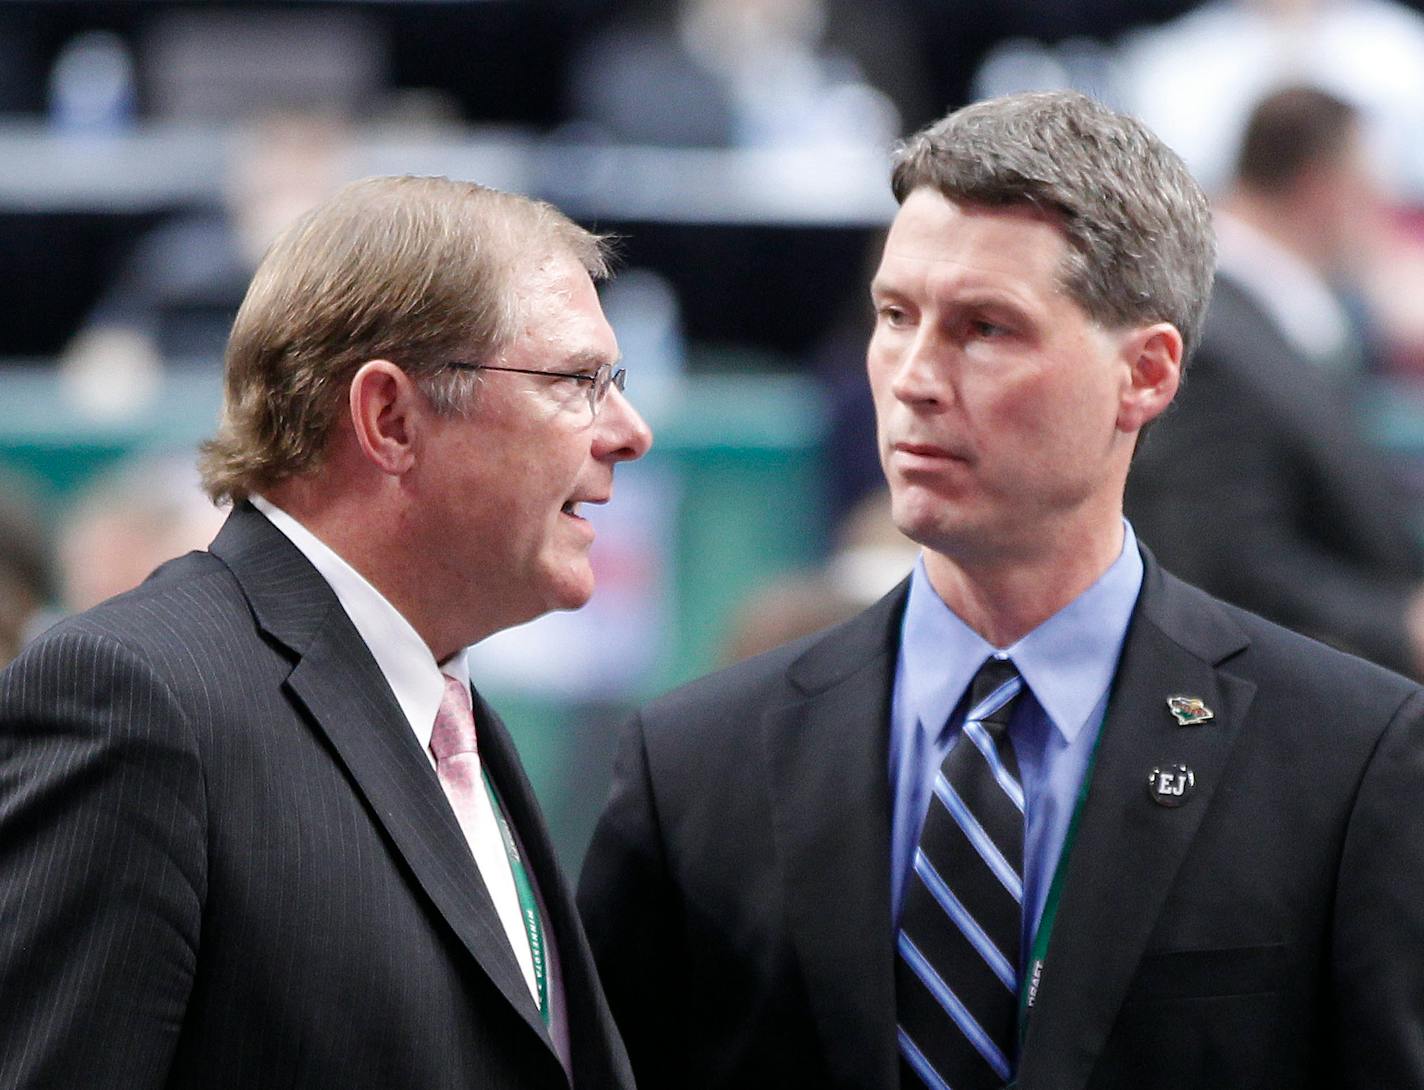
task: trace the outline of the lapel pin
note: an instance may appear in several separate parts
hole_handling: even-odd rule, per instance
[[[1174,695],[1167,698],[1167,706],[1179,726],[1197,726],[1214,718],[1214,713],[1199,697],[1180,695]]]
[[[1181,764],[1164,768],[1153,768],[1149,775],[1148,784],[1149,792],[1154,802],[1164,807],[1173,808],[1181,806],[1188,798],[1195,785],[1194,772],[1186,766]]]

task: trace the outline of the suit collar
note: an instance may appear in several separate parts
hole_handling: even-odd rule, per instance
[[[881,652],[894,652],[898,645],[900,624],[911,580],[907,577],[872,606],[810,642],[806,650],[792,661],[787,672],[788,681],[805,696],[814,696],[831,686],[837,686],[862,669],[873,668],[874,661]]]
[[[549,918],[546,923],[554,937],[565,996],[572,1056],[572,1080],[575,1087],[619,1087],[632,1085],[631,1071],[602,988],[570,888],[565,881],[532,788],[518,760],[514,743],[496,712],[476,692],[474,712],[480,727],[481,751],[536,878],[540,897]]]
[[[773,832],[783,876],[792,939],[805,975],[806,992],[837,1087],[894,1086],[898,1079],[895,1045],[887,730],[898,631],[908,580],[867,611],[812,644],[789,668],[788,677],[799,698],[764,715],[763,734],[772,789]]]
[[[249,504],[237,505],[210,550],[228,566],[246,596],[260,629],[289,649],[295,661],[285,686],[327,740],[425,894],[500,992],[552,1052],[553,1048],[509,945],[495,909],[474,868],[469,847],[431,767],[376,662],[325,581],[290,540]],[[541,884],[557,885],[556,872],[549,866],[535,871]],[[506,762],[491,753],[505,783],[512,782]],[[517,825],[522,836],[534,824],[528,819]]]
[[[1162,571],[1144,548],[1144,588],[1135,611],[1113,687],[1075,846],[1069,860],[1060,908],[1020,1065],[1020,1084],[1046,1090],[1081,1090],[1088,1080],[1152,934],[1172,883],[1221,779],[1232,746],[1255,692],[1255,684],[1230,672],[1230,661],[1247,647],[1247,637],[1218,603]],[[1175,809],[1156,804],[1148,789],[1150,771],[1179,765],[1192,770],[1196,785],[1186,803]],[[1179,726],[1166,704],[1171,695],[1198,697],[1212,712],[1212,720],[1198,726]]]
[[[1173,881],[1218,783],[1256,688],[1230,670],[1249,640],[1220,604],[1162,571],[1145,547],[1143,583],[1115,678],[1090,788],[1031,1027],[1020,1064],[1020,1084],[1042,1090],[1082,1090],[1104,1044]],[[895,1037],[886,725],[906,582],[866,612],[811,644],[787,669],[797,700],[765,713],[763,724],[772,794],[773,823],[791,936],[806,978],[807,995],[836,1086],[895,1085],[898,1079]],[[1188,803],[1174,810],[1155,805],[1147,789],[1150,769],[1177,764],[1192,768],[1197,785]],[[1199,727],[1178,727],[1165,702],[1174,694],[1200,697],[1214,717]]]
[[[378,664],[422,750],[428,747],[435,717],[444,692],[444,673],[467,685],[469,680],[463,650],[442,666],[436,663],[428,645],[402,613],[348,561],[294,517],[263,497],[253,497],[251,504],[303,554],[334,593],[344,611]]]
[[[209,550],[226,564],[242,588],[260,628],[299,656],[341,609],[336,596],[299,550],[249,503],[237,503]]]

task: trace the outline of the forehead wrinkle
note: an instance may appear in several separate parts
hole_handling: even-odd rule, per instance
[[[554,371],[595,370],[606,362],[613,366],[621,360],[621,352],[608,353],[599,348],[580,343],[562,326],[552,331],[534,324],[526,327],[515,340],[501,349],[496,355],[496,362],[507,366],[513,358],[526,354],[537,355],[542,362],[535,363],[536,369]],[[528,365],[528,360],[518,359],[520,366]]]
[[[905,284],[905,278],[877,275],[871,286],[872,295],[890,294],[913,296],[917,285],[936,302],[961,307],[1009,307],[1026,311],[1039,311],[1046,301],[1012,269],[984,269],[950,258],[890,257],[891,261],[903,261],[921,267],[922,272],[915,277],[916,284]],[[1050,284],[1055,295],[1063,293],[1056,276]]]

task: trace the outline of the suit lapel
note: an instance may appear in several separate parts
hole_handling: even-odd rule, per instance
[[[556,944],[564,990],[571,1045],[573,1085],[616,1088],[632,1085],[632,1076],[599,982],[588,943],[532,788],[518,760],[516,748],[500,717],[475,693],[474,710],[479,731],[481,753],[517,833],[549,920],[545,923]]]
[[[894,1029],[893,939],[890,897],[890,810],[887,728],[898,632],[907,583],[878,604],[811,647],[790,669],[787,676],[802,698],[766,714],[763,723],[768,762],[776,855],[783,872],[791,936],[804,972],[807,993],[836,1087],[894,1086],[898,1079]]]
[[[1019,1084],[1037,1090],[1078,1090],[1085,1085],[1121,1006],[1174,879],[1223,774],[1231,747],[1256,688],[1220,665],[1246,645],[1243,634],[1210,599],[1161,572],[1149,555],[1143,590],[1123,650],[1077,839],[1069,861],[1060,907],[1020,1065]],[[1196,785],[1183,805],[1173,809],[1155,803],[1148,789],[1150,770],[1183,764],[1193,772]],[[1171,695],[1199,696],[1214,715],[1200,726],[1179,726],[1166,704]]]
[[[256,510],[245,504],[237,506],[210,550],[227,564],[247,595],[259,625],[293,652],[297,659],[286,685],[331,745],[355,786],[424,893],[505,998],[552,1051],[552,1046],[466,842],[435,775],[380,670],[330,588],[295,546]]]

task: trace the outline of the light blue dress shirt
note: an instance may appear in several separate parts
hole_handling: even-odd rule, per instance
[[[1021,697],[1009,727],[1025,794],[1025,887],[1023,952],[1028,956],[1082,783],[1107,706],[1108,693],[1142,581],[1143,564],[1133,531],[1125,521],[1124,548],[1115,563],[1083,594],[1008,648],[995,649],[952,612],[930,585],[922,557],[915,567],[903,620],[892,705],[888,771],[892,796],[892,906],[898,922],[905,886],[939,766],[960,735],[962,712],[956,708],[979,666],[992,654],[1012,659],[1033,698]]]

